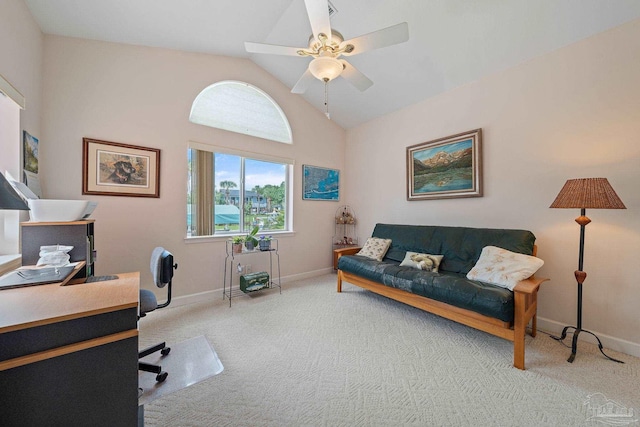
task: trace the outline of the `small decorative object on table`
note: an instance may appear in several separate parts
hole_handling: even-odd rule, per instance
[[[336,224],[355,224],[355,218],[351,209],[347,206],[342,206],[344,207],[339,208],[336,215]],[[341,210],[342,208],[342,212],[338,212]]]
[[[358,246],[358,240],[356,230],[356,224],[357,222],[355,213],[351,207],[346,205],[337,208],[335,212],[335,220],[334,235],[332,238],[332,245],[334,265],[334,270],[337,270],[338,251],[345,248],[352,248]]]
[[[244,236],[235,236],[230,239],[232,242],[232,249],[233,253],[242,253],[242,250],[245,239]]]
[[[256,291],[261,289],[269,287],[269,274],[266,272],[257,272],[255,273],[246,274],[240,276],[240,290],[245,293],[250,292]]]
[[[272,236],[271,236],[261,235],[258,240],[259,244],[259,249],[262,251],[267,251],[271,249],[271,244]]]
[[[339,249],[352,246],[357,246],[356,225],[356,217],[352,208],[347,205],[337,208],[335,215],[335,233],[332,240],[333,240],[334,249]]]
[[[251,231],[252,232],[248,233],[244,240],[245,246],[247,250],[252,251],[258,243],[258,239],[255,237],[257,233],[259,230],[259,226],[256,225]]]

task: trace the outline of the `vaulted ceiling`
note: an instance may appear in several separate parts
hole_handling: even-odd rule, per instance
[[[402,22],[409,24],[409,42],[351,56],[348,61],[375,83],[362,93],[340,77],[329,83],[329,102],[332,120],[345,128],[352,128],[375,118],[518,64],[640,17],[640,0],[329,0],[337,12],[331,17],[331,25],[348,39]],[[305,71],[310,59],[305,58],[245,53],[244,41],[306,48],[311,29],[303,0],[99,0],[24,0],[44,33],[98,40],[248,58],[292,88]],[[316,80],[302,97],[324,112],[324,84]]]

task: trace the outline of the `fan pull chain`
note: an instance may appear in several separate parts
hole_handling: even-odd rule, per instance
[[[325,81],[325,103],[324,101],[325,107],[325,114],[327,118],[327,119],[331,120],[329,111],[328,100],[328,81]]]

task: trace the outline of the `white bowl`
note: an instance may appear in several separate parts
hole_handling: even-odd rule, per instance
[[[81,220],[89,203],[89,200],[66,200],[44,199],[28,199],[28,203],[30,210],[30,221],[35,222],[63,222]]]

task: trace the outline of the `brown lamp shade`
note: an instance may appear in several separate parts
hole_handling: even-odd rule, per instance
[[[584,178],[582,179],[571,179],[567,181],[549,208],[592,208],[599,209],[627,209],[611,186],[606,178]]]

